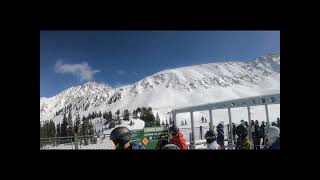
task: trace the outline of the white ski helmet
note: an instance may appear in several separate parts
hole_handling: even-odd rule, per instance
[[[280,130],[279,128],[275,126],[271,126],[271,128],[270,126],[267,133],[268,143],[269,145],[270,143],[270,145],[274,143],[280,135]]]

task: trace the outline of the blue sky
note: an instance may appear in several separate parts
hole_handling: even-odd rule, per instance
[[[140,80],[147,76],[165,69],[215,62],[221,62],[227,60],[233,60],[246,61],[265,54],[270,53],[280,52],[280,31],[40,31],[40,96],[49,97],[55,95],[71,86],[82,84],[88,81],[94,81],[107,84],[112,87],[118,87],[122,85],[130,84]]]

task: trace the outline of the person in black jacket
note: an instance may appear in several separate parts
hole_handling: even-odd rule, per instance
[[[233,141],[236,142],[236,127],[235,123],[232,123],[233,139]]]
[[[218,132],[217,138],[217,142],[220,146],[221,149],[225,149],[224,146],[224,131],[223,126],[220,122],[217,127],[217,134]]]
[[[246,133],[247,135],[247,128],[245,126],[244,121],[241,121],[241,124],[236,127],[236,134],[238,137],[237,141],[236,142],[236,149],[238,149],[239,145],[240,147],[241,141],[244,137],[242,139],[240,138],[241,136],[242,135]]]
[[[262,145],[265,145],[265,125],[263,120],[262,123],[259,129],[260,134],[260,138],[262,138]]]
[[[277,122],[276,125],[280,130],[280,118],[277,118]]]
[[[254,143],[254,149],[256,150],[260,150],[260,135],[259,128],[259,124],[258,120],[256,120],[254,126],[254,134],[253,138],[255,139],[253,139]]]
[[[248,121],[245,121],[244,124],[244,128],[245,126],[247,130],[249,127]]]

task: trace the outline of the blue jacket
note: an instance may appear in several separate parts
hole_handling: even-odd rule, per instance
[[[138,150],[145,149],[145,146],[143,144],[139,143],[131,143],[131,149],[134,150]]]

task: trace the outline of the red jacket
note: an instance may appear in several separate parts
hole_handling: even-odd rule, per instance
[[[182,133],[180,132],[178,132],[177,136],[172,136],[172,140],[171,138],[170,143],[177,145],[180,149],[188,149],[188,147]]]

